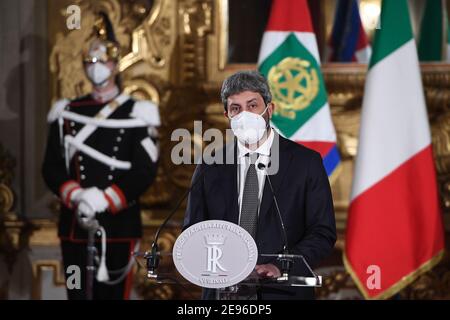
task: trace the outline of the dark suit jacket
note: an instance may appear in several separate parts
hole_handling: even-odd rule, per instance
[[[271,161],[275,161],[274,152],[279,146],[279,172],[270,176],[279,205],[282,217],[287,231],[290,253],[302,254],[313,268],[324,258],[332,252],[336,239],[336,234],[333,204],[329,181],[319,153],[297,144],[280,136],[276,135],[271,151]],[[188,200],[184,223],[184,229],[203,220],[225,220],[238,224],[239,213],[238,204],[236,150],[236,142],[226,146],[224,156],[230,152],[234,152],[234,157],[227,156],[235,160],[233,164],[201,164],[197,166],[192,180],[194,184]],[[259,253],[278,253],[282,251],[283,245],[283,236],[275,208],[271,191],[266,180],[264,187],[260,208],[256,240]],[[314,288],[296,288],[286,290],[262,288],[259,293],[262,299],[314,299]],[[301,261],[297,261],[292,270],[291,274],[305,276],[310,274]],[[205,289],[203,299],[214,299],[214,290]],[[278,262],[260,258],[257,264],[270,263],[278,264]]]

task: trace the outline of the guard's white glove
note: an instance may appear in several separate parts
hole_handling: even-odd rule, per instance
[[[70,202],[72,206],[72,207],[76,208],[78,205],[80,201],[80,198],[83,193],[85,189],[82,189],[80,188],[73,191],[70,196]]]
[[[106,211],[108,209],[109,205],[107,201],[103,192],[97,188],[95,187],[91,187],[93,188],[85,189],[83,190],[78,199],[79,203],[78,207],[83,203],[84,203],[91,208],[94,212],[94,214]]]

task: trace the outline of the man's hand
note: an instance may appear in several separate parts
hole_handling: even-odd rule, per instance
[[[281,272],[280,271],[275,265],[271,264],[265,264],[261,265],[256,265],[255,270],[259,276],[264,277],[273,278],[277,278],[281,276]]]

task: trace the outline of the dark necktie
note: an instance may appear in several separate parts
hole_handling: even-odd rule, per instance
[[[255,164],[257,158],[257,154],[251,154],[250,157],[250,164],[246,174],[243,193],[242,202],[240,222],[240,226],[250,233],[251,236],[255,239],[256,235],[258,215],[258,210],[259,202],[258,198],[259,194],[259,190],[258,179]]]

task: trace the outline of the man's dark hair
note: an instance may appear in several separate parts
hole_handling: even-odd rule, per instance
[[[240,71],[227,78],[223,83],[221,91],[221,99],[224,106],[225,111],[227,111],[227,99],[231,96],[246,91],[250,91],[258,93],[261,95],[266,105],[272,101],[272,96],[267,81],[259,72],[255,71]]]

